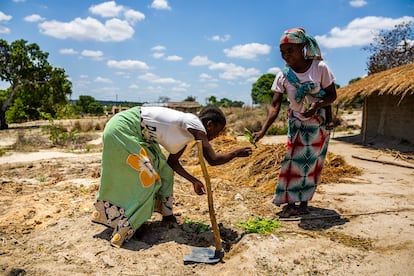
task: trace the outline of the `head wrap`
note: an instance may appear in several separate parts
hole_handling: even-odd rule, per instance
[[[284,32],[280,39],[280,45],[283,44],[287,43],[300,44],[305,44],[306,50],[305,58],[307,59],[311,59],[322,60],[322,57],[320,49],[317,42],[315,38],[311,36],[306,34],[305,30],[302,28],[292,28],[294,29],[289,29],[285,31]]]

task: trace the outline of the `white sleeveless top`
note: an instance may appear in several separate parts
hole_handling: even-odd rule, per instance
[[[191,113],[186,113],[165,107],[151,106],[144,106],[140,107],[142,134],[145,140],[150,141],[154,141],[161,145],[170,153],[175,154],[185,147],[188,143],[194,140],[194,136],[187,130],[190,128],[202,131],[206,134],[206,131],[200,119],[195,115]]]

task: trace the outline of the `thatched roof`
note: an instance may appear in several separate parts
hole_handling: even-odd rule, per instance
[[[405,96],[414,94],[414,63],[403,65],[384,71],[372,74],[353,83],[337,90],[337,99],[335,103],[342,101],[349,101],[358,96],[366,97],[376,93],[379,95],[389,95],[400,96],[402,100]]]

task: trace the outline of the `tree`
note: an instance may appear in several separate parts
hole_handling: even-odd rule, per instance
[[[29,44],[24,40],[16,40],[9,45],[6,40],[0,39],[0,80],[5,81],[10,83],[10,87],[6,90],[6,94],[1,104],[0,115],[0,129],[4,129],[8,128],[6,121],[6,111],[15,96],[19,98],[18,104],[28,110],[18,110],[29,118],[35,118],[43,112],[49,113],[53,116],[64,103],[65,106],[68,102],[67,96],[71,94],[71,83],[66,77],[64,69],[52,67],[47,60],[49,54],[40,50],[40,47],[36,44]]]
[[[217,98],[215,96],[211,96],[207,98],[206,99],[206,104],[209,105],[217,105]]]
[[[373,42],[369,46],[362,48],[372,53],[367,63],[368,70],[368,74],[370,74],[386,70],[402,65],[410,63],[414,61],[414,35],[411,28],[412,22],[396,25],[394,29],[390,31],[382,31],[375,37]]]
[[[187,96],[184,100],[184,102],[195,102],[196,101],[196,97],[192,96]]]
[[[88,114],[99,115],[103,113],[103,107],[94,97],[87,95],[80,95],[78,100],[75,102],[74,107],[76,111],[81,113],[84,114]]]
[[[276,75],[268,73],[270,74],[265,74],[263,75],[253,84],[251,94],[252,99],[254,104],[259,104],[270,103],[272,99],[273,95],[273,92],[271,91],[271,87],[275,77],[275,76]]]

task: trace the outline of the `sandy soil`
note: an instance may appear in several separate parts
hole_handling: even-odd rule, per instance
[[[311,215],[281,221],[282,226],[271,235],[247,234],[235,224],[241,220],[246,220],[250,217],[277,218],[276,213],[282,209],[271,204],[271,193],[258,190],[256,186],[244,185],[236,179],[244,171],[231,174],[231,164],[209,169],[213,188],[215,210],[225,251],[223,261],[214,265],[204,264],[184,264],[182,257],[192,252],[190,246],[215,248],[212,230],[198,235],[197,229],[184,221],[210,223],[206,196],[200,197],[193,192],[190,184],[177,176],[175,188],[175,212],[178,216],[180,224],[168,227],[160,223],[160,215],[155,213],[152,219],[139,230],[129,242],[119,249],[110,246],[109,241],[111,232],[103,226],[91,223],[90,218],[99,183],[100,153],[77,153],[54,150],[45,150],[29,153],[8,153],[0,158],[0,275],[93,275],[414,275],[414,173],[413,164],[395,157],[395,152],[360,146],[352,137],[336,134],[330,143],[329,152],[342,156],[347,163],[362,170],[362,175],[336,182],[321,184],[310,204]],[[276,146],[286,140],[285,136],[264,137],[258,148]],[[186,166],[201,178],[203,177],[194,156],[190,156]],[[5,144],[10,137],[2,136],[1,141]],[[361,160],[359,156],[373,161]],[[243,161],[252,163],[256,160]]]

